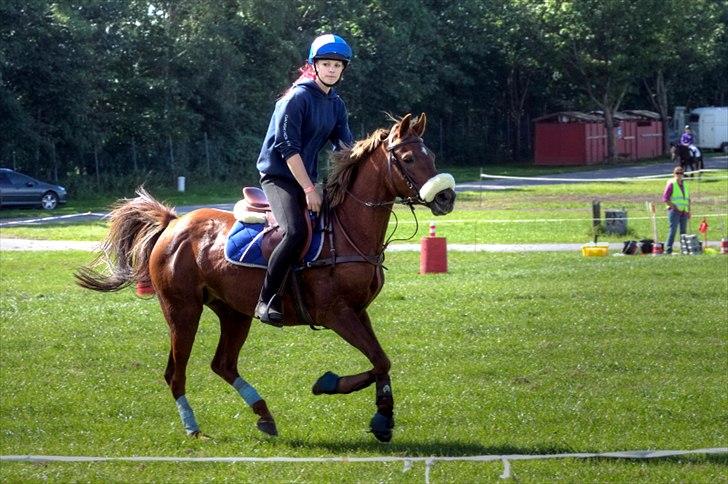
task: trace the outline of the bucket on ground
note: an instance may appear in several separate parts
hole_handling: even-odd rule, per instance
[[[421,238],[420,265],[419,274],[434,273],[443,273],[447,272],[447,250],[446,237],[436,237],[436,228],[434,222],[430,222],[429,231],[429,236]]]
[[[609,243],[589,243],[581,246],[582,255],[587,257],[602,256],[607,256],[609,249]]]

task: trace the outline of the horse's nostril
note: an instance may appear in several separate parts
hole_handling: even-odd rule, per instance
[[[451,190],[444,190],[436,195],[436,201],[443,204],[446,203],[452,203],[454,200],[454,192]]]

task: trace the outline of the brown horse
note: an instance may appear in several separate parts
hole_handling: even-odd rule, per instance
[[[432,153],[421,139],[427,119],[423,114],[417,118],[406,115],[388,130],[379,129],[367,139],[357,142],[351,150],[337,153],[326,189],[333,237],[328,238],[321,253],[329,256],[328,263],[299,271],[301,297],[314,323],[331,329],[364,354],[373,368],[357,374],[342,376],[327,371],[312,387],[313,394],[347,394],[376,384],[376,412],[370,423],[371,430],[379,441],[390,441],[392,436],[394,400],[389,376],[390,362],[377,339],[366,309],[381,290],[384,280],[382,266],[385,238],[392,207],[398,197],[405,203],[425,205],[437,216],[451,212],[455,201],[454,182],[450,175],[437,173]],[[220,319],[220,339],[211,365],[213,371],[234,387],[258,417],[257,428],[270,435],[277,435],[277,428],[265,401],[238,373],[238,355],[248,335],[254,310],[264,276],[263,269],[237,266],[226,261],[224,251],[227,235],[235,221],[233,213],[214,209],[199,209],[180,217],[140,188],[137,198],[120,201],[110,215],[110,231],[94,264],[80,269],[75,275],[80,286],[99,291],[115,291],[139,281],[151,281],[170,330],[171,346],[165,375],[187,434],[201,436],[194,413],[186,397],[186,369],[204,304],[212,309]],[[292,297],[286,293],[283,298],[285,325],[299,325]],[[91,267],[100,262],[111,268],[111,274],[97,272]]]

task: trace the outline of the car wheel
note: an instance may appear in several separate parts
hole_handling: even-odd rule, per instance
[[[50,191],[45,193],[42,197],[41,202],[42,208],[48,210],[52,210],[56,208],[58,204],[58,199],[59,201],[58,195],[54,192]]]

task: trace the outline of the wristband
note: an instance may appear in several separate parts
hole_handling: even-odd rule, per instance
[[[308,187],[303,189],[306,194],[314,192],[316,190],[315,185],[311,185]]]

